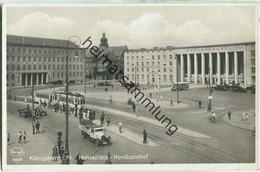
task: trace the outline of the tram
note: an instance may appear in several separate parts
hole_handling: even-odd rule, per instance
[[[35,102],[41,104],[39,103],[44,103],[44,102],[48,103],[57,104],[58,103],[59,105],[66,104],[66,93],[64,92],[48,92],[40,91],[40,90],[35,93]],[[86,101],[84,96],[78,93],[74,93],[70,92],[69,94],[68,92],[68,102],[70,107],[76,107],[80,108],[80,107],[85,105]]]

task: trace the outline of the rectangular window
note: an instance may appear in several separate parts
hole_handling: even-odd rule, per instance
[[[15,65],[12,65],[12,69],[14,72],[15,69]]]
[[[44,65],[44,70],[46,70],[46,65]]]
[[[23,57],[23,61],[26,61],[26,57]]]
[[[160,55],[158,55],[158,59],[160,59]]]
[[[168,56],[171,58],[169,59],[172,59],[172,55]]]
[[[164,82],[166,82],[166,75],[164,75]]]
[[[14,74],[12,74],[12,80],[14,80]]]
[[[31,53],[31,49],[28,49],[28,52]]]
[[[255,73],[255,67],[252,67],[251,69],[252,73]]]
[[[50,66],[49,64],[48,69],[51,70],[51,65]]]
[[[55,70],[55,65],[53,65],[53,70]]]
[[[35,71],[37,67],[35,66],[37,65],[34,65],[34,69]]]
[[[37,58],[35,56],[34,58],[34,62],[36,62]]]
[[[17,59],[17,61],[20,61],[20,56],[18,56]]]
[[[170,61],[170,66],[172,66],[172,61]]]
[[[163,55],[163,59],[166,60],[166,55]]]
[[[164,72],[166,72],[166,68],[164,68]]]
[[[31,61],[31,57],[28,57],[28,61],[30,62]]]
[[[31,70],[31,65],[28,65],[28,70]]]
[[[13,55],[12,57],[12,61],[15,61],[15,57]]]
[[[36,50],[35,48],[34,51],[35,55],[37,51]]]
[[[59,78],[59,73],[57,73],[57,78]]]
[[[251,59],[251,65],[255,65],[255,59]]]
[[[41,70],[41,65],[39,65],[39,70]]]
[[[23,66],[23,70],[26,70],[26,68],[24,64]]]
[[[17,65],[17,70],[20,71],[20,65]]]
[[[23,53],[26,53],[26,49],[23,49]]]
[[[255,50],[252,50],[251,52],[251,56],[253,56],[254,58],[255,54]]]
[[[173,77],[174,76],[170,75],[170,81],[173,81]]]

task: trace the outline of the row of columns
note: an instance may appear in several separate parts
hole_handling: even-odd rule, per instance
[[[24,86],[32,85],[33,81],[33,75],[36,75],[36,83],[35,81],[34,85],[43,85],[44,83],[44,81],[47,82],[47,73],[22,73],[25,75]],[[28,84],[29,76],[30,74],[30,84]],[[38,79],[41,78],[41,80]],[[44,78],[45,76],[45,79]],[[23,84],[23,81],[22,82]]]
[[[209,54],[209,72],[210,84],[214,83],[213,82],[213,64],[212,53],[201,53],[201,72],[202,84],[205,84],[205,80],[206,76],[205,71],[205,54]],[[218,79],[217,83],[220,84],[221,80],[221,65],[220,52],[217,52],[217,79]],[[238,83],[238,60],[237,51],[234,51],[234,67],[235,83]],[[225,52],[225,75],[226,83],[228,83],[229,79],[229,57],[228,52]],[[197,53],[194,53],[194,79],[196,85],[198,82],[198,62]],[[187,80],[190,84],[191,80],[191,64],[190,55],[192,54],[187,54]],[[184,58],[183,54],[180,54],[180,63],[181,65],[180,70],[181,76],[180,78],[181,82],[184,82]],[[176,69],[175,73],[177,73],[177,67],[174,68]],[[176,62],[177,64],[177,59]]]

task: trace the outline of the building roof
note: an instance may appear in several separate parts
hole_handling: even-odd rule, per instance
[[[208,45],[194,46],[178,47],[173,46],[161,47],[146,48],[134,49],[130,49],[126,50],[126,52],[130,52],[143,51],[150,51],[167,50],[183,49],[190,48],[206,48],[213,47],[228,46],[245,45],[255,44],[255,42],[253,41],[251,42],[244,42],[238,43],[222,44]]]
[[[7,44],[15,45],[19,45],[36,46],[52,47],[55,48],[80,48],[72,42],[72,41],[60,39],[43,38],[35,37],[22,36],[14,35],[7,35]]]

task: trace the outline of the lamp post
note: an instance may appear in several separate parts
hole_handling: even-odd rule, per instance
[[[68,164],[70,163],[69,158],[69,147],[68,143],[69,127],[68,121],[69,111],[68,99],[69,89],[69,52],[68,54],[69,48],[69,42],[71,42],[71,39],[74,38],[78,39],[79,42],[78,43],[75,41],[73,42],[74,46],[77,45],[79,46],[81,43],[80,38],[77,36],[74,35],[70,37],[69,38],[67,41],[67,45],[66,62],[66,107],[65,124],[65,144],[64,159],[63,164]]]
[[[179,74],[178,69],[178,61],[177,54],[175,54],[176,65],[177,75],[176,79],[177,85],[176,89],[177,95],[177,104],[179,104],[179,87],[178,74],[179,76],[178,72]]]
[[[158,90],[160,90],[160,72],[158,72]]]

